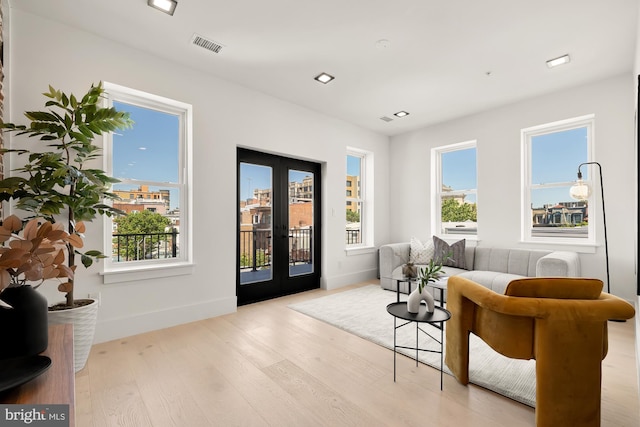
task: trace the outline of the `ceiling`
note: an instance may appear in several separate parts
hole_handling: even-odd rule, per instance
[[[634,62],[638,0],[393,0],[326,0],[315,2],[300,0],[180,0],[173,17],[147,6],[147,0],[9,0],[10,6],[55,20],[211,74],[224,79],[385,135],[393,135],[538,95],[632,71]],[[194,33],[224,45],[220,53],[214,53],[190,43]],[[571,56],[571,63],[552,69],[547,68],[545,61],[567,53]],[[312,78],[321,72],[327,72],[337,78],[324,86]],[[408,116],[397,119],[393,114],[402,110],[409,112]],[[389,123],[381,120],[382,116],[393,118]],[[379,44],[378,40],[387,40],[386,47]]]

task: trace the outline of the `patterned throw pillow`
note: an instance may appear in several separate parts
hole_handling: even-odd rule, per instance
[[[438,262],[442,261],[442,266],[449,266],[464,269],[466,269],[465,262],[465,239],[460,240],[450,245],[443,240],[433,235],[434,253],[434,260]]]
[[[434,244],[431,240],[423,244],[419,239],[412,237],[410,243],[410,257],[409,262],[414,264],[427,265],[434,255]]]

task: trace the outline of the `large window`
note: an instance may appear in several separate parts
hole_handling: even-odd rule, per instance
[[[442,235],[452,234],[477,235],[477,190],[476,141],[470,141],[439,147],[432,149],[432,192],[434,201],[432,214],[433,222],[433,230]]]
[[[576,179],[578,167],[581,163],[589,161],[591,149],[593,145],[593,115],[551,123],[522,130],[523,178],[522,236],[524,241],[551,241],[576,243],[592,241],[594,232],[592,228],[594,212],[589,210],[589,201],[579,201],[571,199],[569,191]],[[593,185],[590,167],[582,167],[583,179]]]
[[[190,199],[191,105],[115,85],[105,84],[109,104],[118,110],[129,112],[134,123],[133,129],[110,135],[106,144],[107,169],[119,182],[113,185],[112,191],[121,198],[112,204],[124,214],[108,221],[105,253],[111,254],[105,264],[105,272],[142,269],[147,270],[151,267],[167,267],[191,261],[189,212]]]
[[[355,248],[373,245],[373,231],[372,186],[368,179],[373,168],[372,159],[372,154],[362,151],[354,149],[349,149],[346,158],[346,167],[347,171],[345,192],[346,196],[346,244],[347,248]]]

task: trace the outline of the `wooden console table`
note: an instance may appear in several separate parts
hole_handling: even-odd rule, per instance
[[[69,404],[69,426],[73,427],[75,423],[75,382],[73,336],[73,326],[69,324],[49,325],[49,336],[48,349],[41,354],[48,356],[52,362],[50,368],[40,376],[22,385],[0,394],[0,402],[6,404]]]

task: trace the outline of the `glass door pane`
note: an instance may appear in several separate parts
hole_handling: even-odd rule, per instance
[[[314,173],[290,169],[288,175],[288,213],[289,269],[289,276],[295,276],[313,273],[314,269],[313,260],[314,200]]]
[[[240,203],[239,207],[240,219],[239,239],[240,281],[241,285],[258,282],[272,280],[272,233],[273,225],[272,204],[273,172],[271,167],[247,163],[240,163]]]

